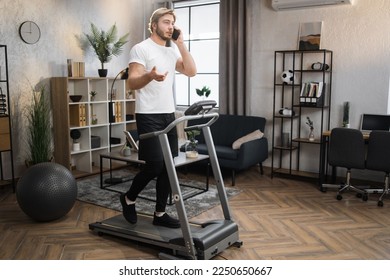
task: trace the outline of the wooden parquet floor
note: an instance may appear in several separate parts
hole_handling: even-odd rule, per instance
[[[258,260],[262,259],[275,260],[295,259],[300,260],[335,260],[348,259],[377,260],[390,259],[390,200],[385,200],[383,208],[377,207],[376,195],[371,195],[368,201],[364,202],[352,193],[345,194],[343,200],[336,201],[335,192],[330,190],[326,193],[320,192],[315,184],[311,182],[275,177],[271,179],[269,170],[265,169],[265,175],[259,175],[257,168],[236,174],[236,187],[243,191],[229,200],[234,219],[239,224],[240,238],[244,243],[241,248],[232,247],[219,254],[215,259]],[[76,260],[81,259],[95,260],[122,259],[157,259],[158,248],[139,243],[106,236],[101,237],[89,230],[88,224],[119,214],[118,212],[77,201],[74,207],[64,218],[48,223],[36,223],[26,216],[19,208],[15,195],[9,187],[0,189],[0,259]],[[218,206],[194,218],[198,221],[220,218],[221,211]],[[231,179],[228,172],[225,177],[225,186],[230,185]],[[189,174],[185,175],[195,179],[202,174]]]

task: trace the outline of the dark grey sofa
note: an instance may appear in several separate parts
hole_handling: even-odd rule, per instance
[[[216,122],[210,126],[211,133],[213,138],[216,151],[220,167],[223,168],[232,170],[232,185],[235,185],[235,172],[247,169],[259,163],[261,175],[263,173],[262,163],[268,158],[268,140],[264,136],[260,139],[256,139],[242,144],[240,148],[235,151],[232,147],[233,142],[242,137],[258,129],[262,132],[264,132],[266,119],[262,117],[248,116],[226,115],[221,114]],[[207,147],[202,133],[195,138],[198,140],[198,152],[202,154],[208,154]],[[192,120],[188,122],[188,126],[190,126],[205,122],[205,120]]]

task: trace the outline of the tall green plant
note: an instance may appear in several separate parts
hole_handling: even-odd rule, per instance
[[[37,92],[32,89],[32,102],[27,111],[28,131],[27,139],[28,149],[28,160],[29,164],[37,164],[37,163],[50,161],[52,157],[51,135],[50,122],[50,109],[48,101],[49,101],[46,95],[46,91],[43,85]]]
[[[101,64],[101,69],[104,69],[104,63],[110,62],[113,56],[117,56],[121,54],[123,50],[123,46],[128,42],[127,39],[129,33],[122,36],[118,39],[118,33],[117,28],[115,23],[108,31],[100,30],[91,22],[91,30],[90,34],[84,33],[84,37],[80,38],[81,47],[85,52],[91,46],[99,60]]]

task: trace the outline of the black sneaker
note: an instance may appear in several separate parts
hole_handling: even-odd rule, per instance
[[[132,224],[135,224],[137,221],[137,214],[135,208],[135,204],[128,205],[126,202],[125,198],[125,194],[121,194],[120,196],[120,200],[123,210],[123,215],[128,222]]]
[[[170,228],[180,228],[180,224],[179,220],[175,219],[171,217],[166,213],[164,213],[164,215],[160,217],[159,217],[155,215],[154,214],[153,225],[162,226]]]

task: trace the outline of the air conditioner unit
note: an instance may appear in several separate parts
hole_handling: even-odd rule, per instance
[[[332,5],[343,5],[347,4],[352,5],[353,0],[272,0],[272,6],[274,10],[279,11],[294,9],[301,9],[305,8],[322,7]]]

